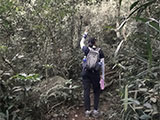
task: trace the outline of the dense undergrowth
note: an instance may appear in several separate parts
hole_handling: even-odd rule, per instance
[[[79,46],[79,42],[85,26],[90,28],[89,33],[96,36],[99,39],[98,44],[103,50],[105,54],[106,72],[106,84],[111,83],[116,84],[116,93],[118,90],[119,96],[117,99],[122,99],[121,103],[123,106],[120,114],[122,120],[156,120],[160,119],[160,58],[160,22],[159,18],[160,14],[159,0],[147,0],[128,2],[122,0],[116,1],[98,1],[89,0],[84,2],[80,0],[75,1],[69,0],[60,0],[62,1],[50,0],[45,1],[39,0],[24,1],[4,0],[0,0],[0,64],[0,120],[49,120],[58,118],[58,117],[66,119],[72,106],[79,105],[82,101],[82,92],[80,75],[81,69],[81,60],[82,56]],[[107,15],[106,11],[110,11]]]

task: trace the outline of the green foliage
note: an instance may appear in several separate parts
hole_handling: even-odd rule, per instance
[[[125,120],[148,120],[152,119],[153,120],[157,120],[158,111],[159,103],[158,99],[159,93],[159,74],[160,76],[159,70],[160,70],[159,66],[160,62],[158,60],[157,62],[157,57],[160,57],[158,48],[156,47],[156,43],[158,43],[159,39],[159,35],[160,31],[159,26],[159,21],[157,18],[157,12],[154,12],[156,5],[158,8],[158,1],[156,0],[145,0],[142,2],[138,0],[138,1],[134,2],[130,7],[131,12],[128,17],[130,19],[132,15],[132,18],[138,22],[137,29],[132,33],[131,38],[130,36],[127,42],[126,41],[127,46],[123,46],[122,50],[120,52],[120,47],[123,45],[121,44],[125,41],[121,41],[116,50],[115,55],[117,61],[121,61],[116,65],[120,64],[120,68],[122,72],[123,76],[121,80],[123,81],[124,87],[127,83],[128,89],[125,86],[125,89],[123,92],[123,98],[125,99],[122,99],[124,105],[124,109],[122,111],[122,119]],[[145,13],[148,8],[150,9],[149,14]],[[135,14],[136,17],[133,17],[134,15]]]
[[[40,88],[39,86],[35,89],[36,93],[34,94],[39,94],[39,96],[34,105],[36,109],[38,107],[37,116],[35,116],[36,120],[38,116],[39,119],[44,119],[44,117],[45,115],[50,116],[52,116],[57,113],[57,116],[61,116],[61,114],[60,110],[61,111],[63,111],[62,104],[63,106],[63,107],[70,106],[74,105],[79,103],[82,98],[80,96],[79,89],[80,91],[79,86],[76,85],[71,79],[69,80],[65,80],[65,79],[61,81],[60,79],[57,79],[58,81],[54,83],[54,79],[50,80],[52,81],[48,81],[49,83],[47,84],[50,84],[46,86],[47,88],[42,84],[42,85]],[[63,114],[62,116],[64,116],[64,113],[62,113]],[[44,88],[45,90],[41,89]],[[48,83],[43,83],[46,84]],[[50,119],[49,117],[48,119]],[[49,106],[51,107],[48,107]]]
[[[71,80],[66,80],[65,84],[63,85],[59,84],[51,88],[46,92],[42,94],[40,98],[40,102],[42,102],[46,104],[49,104],[51,102],[56,103],[57,101],[59,102],[63,101],[68,102],[72,102],[77,100],[78,98],[79,93],[78,95],[76,92],[79,87],[80,86],[74,85],[73,86],[73,81]]]
[[[22,81],[28,81],[35,82],[40,80],[40,78],[38,74],[30,74],[28,75],[24,73],[19,73],[21,74],[18,74],[12,77],[11,79],[16,79],[20,81],[24,80]]]
[[[125,111],[123,111],[123,120],[134,119],[134,120],[143,119],[141,120],[151,119],[156,120],[156,118],[154,118],[154,114],[155,115],[158,113],[156,103],[158,102],[159,90],[158,90],[160,87],[158,82],[158,85],[157,82],[153,82],[153,80],[145,79],[146,80],[140,79],[138,79],[130,83],[128,93],[129,91],[129,96],[133,96],[129,98],[128,99],[128,104],[129,106],[127,110]],[[158,88],[156,87],[154,86],[158,86]]]
[[[127,18],[129,18],[135,13],[137,13],[137,16],[140,16],[143,11],[148,7],[157,2],[157,0],[148,0],[138,6],[139,7],[135,8],[138,4],[139,2],[139,0],[135,2],[130,6],[130,10],[133,10],[131,9],[136,8],[135,9],[131,12]]]
[[[148,67],[150,70],[152,63],[152,51],[151,42],[150,35],[148,30],[148,26],[147,29],[147,33],[146,31],[147,35],[146,33],[147,39],[147,44],[148,58],[149,66]]]
[[[155,49],[152,45],[152,50],[150,48],[151,46],[146,47],[142,48],[143,44],[141,44],[138,42],[135,43],[140,45],[138,49],[138,45],[135,45],[137,46],[133,48],[138,50],[137,51],[137,52],[128,52],[131,54],[137,54],[140,49],[141,50],[143,50],[139,52],[140,54],[136,56],[131,56],[130,55],[128,60],[132,63],[126,62],[121,65],[125,66],[126,69],[123,69],[124,73],[122,81],[123,81],[125,85],[127,82],[128,86],[128,92],[125,90],[124,96],[125,94],[125,98],[123,101],[124,105],[125,105],[122,118],[123,120],[134,119],[132,120],[144,119],[148,119],[152,118],[153,120],[157,120],[156,116],[158,107],[159,86],[159,79],[158,79],[160,74],[159,72],[160,68],[159,66],[159,62],[153,60],[155,59],[153,55],[155,54]],[[144,51],[146,51],[147,49],[146,56],[144,56]],[[127,100],[127,92],[128,94],[128,102],[126,102]],[[149,107],[151,108],[145,106],[146,104],[152,107]],[[147,41],[146,39],[146,44],[150,45]],[[153,50],[154,50],[154,53],[149,53]],[[129,100],[130,98],[135,101],[131,101]],[[141,40],[141,43],[145,42]]]
[[[32,104],[32,102],[29,101],[33,93],[33,86],[40,81],[41,77],[37,74],[27,74],[30,73],[39,73],[44,77],[51,77],[58,74],[64,77],[70,77],[70,71],[72,67],[72,62],[76,61],[76,65],[80,63],[75,60],[78,58],[74,56],[74,61],[71,54],[73,46],[73,33],[71,30],[73,27],[74,18],[76,10],[75,8],[77,1],[63,0],[44,0],[46,1],[38,0],[34,1],[27,0],[23,1],[7,0],[0,0],[0,39],[0,52],[3,52],[2,57],[6,57],[7,61],[3,61],[2,67],[3,66],[2,70],[9,72],[13,69],[5,65],[6,64],[14,68],[15,66],[18,70],[18,73],[22,73],[13,76],[9,79],[3,79],[0,83],[4,88],[0,97],[0,113],[1,119],[18,120],[22,120],[27,119],[31,115],[31,111],[34,114],[33,110],[38,103],[34,103],[39,100],[34,100]],[[72,101],[69,99],[77,99],[77,95],[72,93],[76,92],[74,91],[77,87],[75,84],[73,87],[71,80],[63,86],[59,86],[56,92],[48,95],[46,99],[54,98],[54,100],[61,100]],[[74,68],[74,72],[80,69],[76,66],[78,68]],[[45,70],[48,72],[45,75]],[[1,85],[0,87],[0,94],[1,92]],[[62,49],[63,51],[59,50]]]
[[[157,31],[158,32],[160,32],[160,29],[158,20],[154,19],[155,18],[151,18],[139,17],[138,16],[134,18],[138,21],[140,21],[144,23],[148,26]]]
[[[135,2],[130,6],[130,10],[132,10],[139,2],[139,0]]]
[[[122,0],[119,0],[119,4],[121,7],[122,1]]]
[[[125,88],[125,92],[124,105],[124,110],[126,111],[128,108],[128,85],[126,85]]]
[[[79,48],[74,45],[78,35],[81,31],[79,23],[80,22],[76,15],[77,8],[76,10],[77,3],[81,3],[82,0],[73,1],[69,0],[37,0],[33,2],[32,0],[0,0],[0,44],[0,53],[6,53],[1,55],[6,58],[7,61],[2,60],[2,71],[4,72],[8,71],[14,74],[16,73],[11,71],[15,66],[20,74],[15,75],[9,79],[3,79],[2,81],[3,75],[0,79],[0,119],[9,120],[20,120],[31,119],[30,116],[34,116],[33,114],[37,112],[42,114],[38,114],[35,118],[38,116],[45,116],[46,112],[50,111],[50,108],[55,106],[60,103],[73,103],[73,101],[78,102],[80,94],[78,90],[78,86],[74,84],[71,78],[75,78],[76,81],[80,74],[81,55],[79,51]],[[115,51],[116,64],[120,69],[120,77],[126,86],[122,96],[124,104],[123,118],[127,120],[130,119],[146,119],[153,118],[155,113],[151,112],[155,109],[153,101],[157,100],[157,91],[159,92],[160,83],[158,82],[159,74],[159,63],[160,65],[158,48],[155,44],[159,40],[159,33],[160,29],[158,20],[159,16],[156,17],[158,0],[138,0],[131,5],[130,8],[131,12],[128,18],[135,18],[139,24],[136,26],[143,24],[141,31],[139,26],[135,32],[134,31],[128,41],[122,41],[117,48],[116,53]],[[41,77],[37,74],[27,74],[29,73],[38,73],[44,77],[42,78],[48,78],[56,75],[60,75],[67,79],[64,85],[56,85],[48,89],[47,92],[38,93],[33,97],[35,100],[29,99],[35,91],[34,85],[40,81]],[[103,1],[101,0],[86,0],[83,2],[87,5],[97,5]],[[151,14],[151,16],[144,16],[147,8]],[[107,25],[106,29],[111,30],[113,27]],[[117,0],[121,8],[122,0]],[[123,44],[127,44],[122,50],[119,48],[122,48]],[[149,90],[154,90],[154,93],[153,93]],[[147,89],[146,93],[142,92]]]
[[[55,75],[60,75],[64,77],[68,77],[70,73],[68,68],[72,65],[70,64],[65,65],[65,63],[70,63],[72,57],[70,53],[73,47],[73,27],[72,23],[74,23],[74,18],[76,10],[75,6],[76,6],[77,2],[68,1],[64,0],[46,0],[48,1],[36,0],[35,2],[31,1],[23,1],[5,0],[1,0],[0,8],[3,13],[4,14],[0,14],[0,19],[2,27],[0,28],[1,34],[0,32],[1,44],[7,46],[8,50],[5,56],[8,60],[12,62],[12,64],[18,68],[18,72],[30,73],[35,72],[41,74],[46,77],[45,70],[44,66],[49,65],[54,65],[48,68],[47,66],[48,72],[48,77]],[[24,57],[19,59],[18,54],[22,54]],[[69,53],[68,57],[63,57],[65,53],[67,54]],[[60,49],[64,49],[61,53]],[[35,61],[34,64],[31,60]]]
[[[3,79],[0,85],[3,89],[2,88],[2,93],[0,96],[0,102],[1,100],[0,109],[0,118],[6,120],[20,120],[25,119],[29,114],[30,116],[30,111],[32,111],[27,104],[31,101],[28,101],[29,99],[30,94],[32,90],[32,87],[35,82],[40,81],[40,79],[39,75],[35,74],[30,74],[28,75],[24,73],[23,74],[19,74],[10,78],[11,79],[4,81]]]
[[[12,1],[8,0],[0,0],[0,17],[1,23],[0,23],[2,26],[0,29],[2,29],[1,33],[2,32],[0,35],[4,32],[2,31],[6,31],[9,32],[12,28],[13,30],[11,23],[12,25],[12,20],[7,16],[10,16],[11,12],[13,15],[14,11],[14,3]]]
[[[0,7],[0,14],[3,14],[8,11],[12,9],[13,3],[11,0],[0,0],[0,4],[1,2]]]
[[[7,49],[7,47],[3,45],[0,45],[0,53],[4,53]]]

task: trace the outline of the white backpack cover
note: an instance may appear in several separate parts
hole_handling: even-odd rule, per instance
[[[99,60],[99,52],[100,48],[96,48],[94,51],[94,49],[89,47],[89,52],[87,56],[87,64],[86,65],[87,69],[94,69],[95,68],[97,63]]]

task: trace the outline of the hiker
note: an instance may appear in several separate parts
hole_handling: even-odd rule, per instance
[[[86,29],[80,42],[80,46],[85,55],[83,59],[83,62],[82,67],[83,65],[82,74],[82,79],[84,90],[84,98],[85,114],[86,116],[90,116],[92,113],[94,117],[97,117],[99,114],[98,108],[100,93],[101,92],[100,85],[100,79],[105,79],[105,74],[104,76],[105,71],[104,62],[104,54],[102,50],[96,46],[96,39],[94,37],[90,38],[89,38],[88,42],[88,46],[85,46],[85,41],[87,37],[88,31],[87,29]],[[94,94],[94,110],[92,111],[90,107],[90,92],[91,86],[92,86]],[[98,58],[94,57],[90,57],[94,55],[90,55],[93,54],[97,54]]]

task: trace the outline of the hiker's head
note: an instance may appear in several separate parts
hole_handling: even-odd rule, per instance
[[[92,37],[90,38],[89,38],[88,42],[88,46],[91,47],[96,44],[96,38]]]

